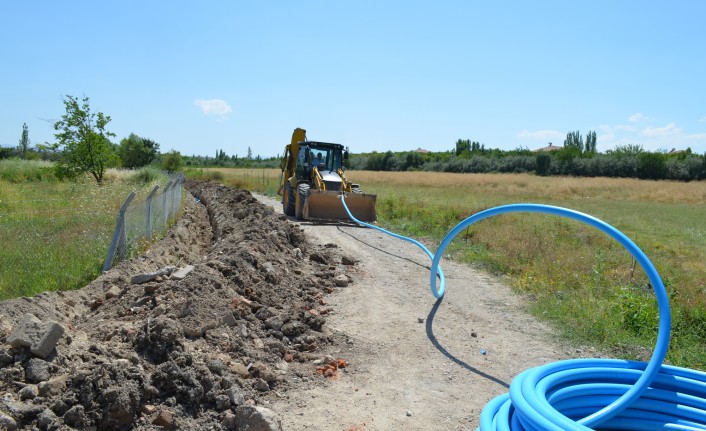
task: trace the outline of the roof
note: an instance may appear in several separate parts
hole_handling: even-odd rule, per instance
[[[534,152],[546,152],[557,151],[562,149],[562,147],[554,146],[551,142],[548,146],[534,150]]]
[[[425,149],[419,148],[415,150],[414,151],[414,152],[421,153],[429,153],[430,151]]]

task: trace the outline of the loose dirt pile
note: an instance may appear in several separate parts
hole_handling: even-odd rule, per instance
[[[289,391],[335,375],[337,367],[346,365],[345,359],[326,355],[328,349],[339,341],[324,326],[327,313],[326,295],[352,281],[348,274],[355,263],[332,244],[315,246],[308,243],[301,228],[257,201],[250,193],[207,183],[187,183],[195,199],[189,199],[183,216],[164,239],[141,257],[119,265],[79,291],[55,292],[0,303],[0,410],[0,428],[53,430],[64,429],[175,429],[198,430],[225,429],[279,429],[277,416],[265,407]],[[16,341],[19,324],[30,313],[44,325],[59,325],[64,332],[48,356],[38,355],[28,344]],[[193,264],[193,270],[184,277],[173,271]]]

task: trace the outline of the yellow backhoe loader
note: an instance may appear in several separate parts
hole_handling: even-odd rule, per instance
[[[351,183],[344,174],[344,160],[348,160],[348,153],[341,144],[307,141],[305,129],[298,128],[293,131],[291,143],[287,145],[281,162],[281,171],[280,183],[277,193],[282,196],[282,202],[284,213],[297,219],[348,220],[349,218],[338,196],[342,193],[346,193],[346,204],[353,215],[361,221],[372,222],[376,221],[376,195],[363,193],[358,184]]]

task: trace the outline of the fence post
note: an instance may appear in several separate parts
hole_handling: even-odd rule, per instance
[[[153,197],[158,190],[159,186],[157,183],[146,199],[146,236],[148,241],[152,241],[152,233],[151,212],[151,202]]]
[[[170,190],[170,189],[173,185],[174,184],[172,180],[170,180],[165,187],[164,191],[163,192],[163,202],[164,220],[164,224],[165,228],[166,228],[169,216],[169,211],[167,205],[167,201]]]
[[[104,272],[110,270],[120,241],[122,239],[126,240],[125,223],[125,213],[129,205],[136,195],[136,194],[133,190],[122,205],[119,211],[116,222],[116,226],[106,258],[104,262],[103,269]],[[125,253],[121,252],[121,256]]]

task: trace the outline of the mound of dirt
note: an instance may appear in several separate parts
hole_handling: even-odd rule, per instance
[[[301,229],[259,202],[250,193],[208,183],[189,182],[187,186],[194,199],[187,199],[184,213],[165,238],[137,259],[122,263],[81,290],[66,292],[49,292],[30,298],[21,298],[0,303],[0,411],[0,428],[53,430],[64,429],[176,429],[197,430],[230,429],[280,429],[276,415],[266,408],[272,399],[285,396],[288,391],[325,379],[317,369],[336,340],[326,328],[326,296],[344,281],[352,281],[335,245],[315,247],[308,243]],[[35,332],[47,326],[64,329],[48,356],[38,356],[32,340],[22,340],[21,321],[35,322]]]

